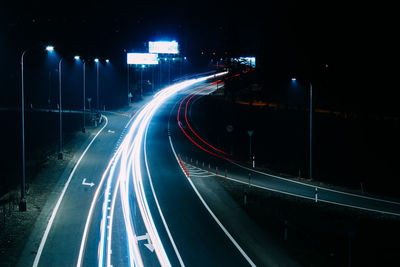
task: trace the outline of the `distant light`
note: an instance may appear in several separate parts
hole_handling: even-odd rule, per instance
[[[292,82],[296,82],[296,78],[292,78],[292,80],[291,78]]]
[[[187,57],[184,57],[184,60],[187,60]]]
[[[50,52],[54,51],[54,46],[48,46],[47,45],[46,50]]]
[[[98,60],[100,59],[96,58],[93,60],[97,63],[100,61]]]
[[[77,55],[75,56],[74,57],[75,60],[80,60],[80,56]]]
[[[107,64],[108,63],[111,61],[108,59],[105,60]]]

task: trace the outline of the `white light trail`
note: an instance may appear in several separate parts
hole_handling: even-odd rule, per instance
[[[143,261],[138,244],[137,235],[134,227],[132,210],[133,208],[129,198],[131,191],[128,184],[132,181],[133,190],[138,208],[149,238],[154,248],[158,260],[161,266],[171,266],[170,262],[164,248],[154,222],[147,200],[143,185],[142,172],[141,168],[142,164],[143,142],[147,127],[152,117],[160,105],[164,103],[167,99],[184,88],[207,79],[226,74],[225,72],[209,76],[185,81],[168,87],[159,92],[145,107],[138,112],[131,123],[128,131],[121,144],[106,168],[92,202],[82,239],[77,267],[81,267],[82,263],[84,249],[86,245],[87,234],[95,203],[96,203],[99,196],[99,190],[104,190],[104,196],[102,208],[102,214],[100,226],[100,237],[98,255],[98,266],[111,266],[111,244],[112,240],[111,236],[116,195],[119,189],[125,227],[127,236],[129,253],[129,266],[143,266]],[[105,180],[107,180],[105,188],[102,187]],[[118,178],[115,182],[112,179]],[[116,187],[112,189],[112,184]]]

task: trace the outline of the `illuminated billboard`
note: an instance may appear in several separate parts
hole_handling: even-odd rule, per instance
[[[178,46],[178,42],[174,41],[161,41],[151,42],[150,40],[149,45],[149,53],[169,54],[177,54],[179,53]]]
[[[256,66],[256,58],[254,57],[238,57],[240,58],[235,58],[231,59],[235,62],[239,62],[237,63],[243,64],[250,67],[255,68]]]
[[[158,64],[158,56],[157,54],[149,53],[127,53],[127,64],[134,64],[149,65],[153,65]]]

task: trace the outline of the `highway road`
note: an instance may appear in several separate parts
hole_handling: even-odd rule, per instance
[[[56,189],[53,205],[48,206],[51,212],[44,212],[41,220],[42,224],[37,223],[21,258],[19,266],[214,266],[249,266],[262,265],[261,254],[269,254],[262,250],[254,251],[251,241],[240,238],[240,233],[233,231],[206,203],[190,178],[194,176],[210,179],[228,179],[241,183],[249,183],[248,176],[251,172],[250,185],[315,201],[315,186],[268,174],[243,166],[231,159],[228,154],[209,144],[190,125],[191,104],[198,98],[215,90],[216,85],[209,80],[215,76],[209,76],[180,82],[162,90],[145,102],[132,118],[113,113],[105,113],[102,128],[86,147],[72,171],[66,174],[66,179]],[[367,210],[400,215],[400,203],[361,196],[318,187],[318,200]],[[216,165],[221,172],[216,174]],[[192,165],[187,159],[192,158]]]
[[[67,172],[65,180],[58,185],[52,198],[53,203],[46,206],[41,219],[42,224],[37,223],[18,264],[20,266],[109,266],[162,266],[223,265],[237,266],[254,265],[244,252],[197,196],[181,169],[171,148],[167,131],[169,108],[168,103],[176,93],[203,82],[207,78],[199,78],[179,83],[160,92],[141,107],[132,118],[112,113],[105,114],[103,118],[104,122],[101,129],[83,151],[71,172]]]
[[[333,189],[317,186],[310,183],[306,183],[263,172],[243,163],[237,161],[228,153],[219,149],[211,144],[207,143],[207,138],[201,135],[201,129],[197,129],[198,125],[192,119],[193,105],[201,97],[214,91],[215,87],[210,87],[198,88],[184,96],[176,105],[174,112],[176,118],[170,121],[175,121],[178,139],[186,139],[185,143],[179,142],[177,150],[181,153],[182,161],[184,166],[188,171],[189,176],[199,176],[218,177],[228,179],[232,181],[253,186],[264,189],[311,200],[319,202],[323,202],[379,213],[400,216],[400,202],[384,199],[377,197],[361,195]],[[220,170],[216,176],[216,166]],[[201,125],[201,127],[207,127],[207,125]],[[208,166],[210,166],[210,172],[208,172]],[[202,113],[198,109],[197,113]]]

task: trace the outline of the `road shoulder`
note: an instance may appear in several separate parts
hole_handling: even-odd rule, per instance
[[[265,231],[262,231],[248,216],[243,210],[232,198],[213,178],[207,177],[205,178],[191,177],[191,179],[206,202],[219,219],[255,263],[261,266],[298,266],[282,248],[271,239]]]

